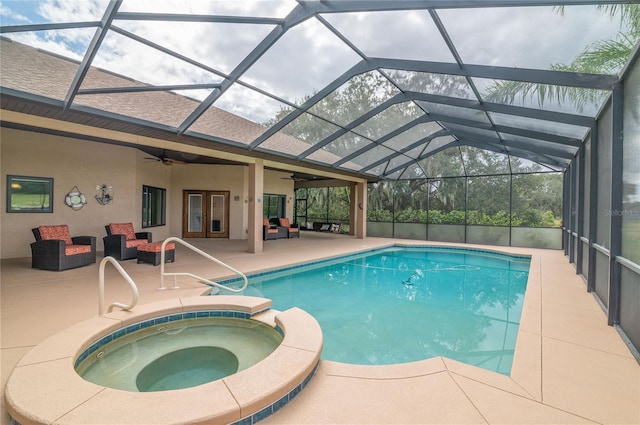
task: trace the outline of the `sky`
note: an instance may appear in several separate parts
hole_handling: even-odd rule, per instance
[[[296,105],[323,88],[362,60],[362,56],[442,62],[455,61],[432,17],[426,10],[333,14],[322,14],[289,28],[280,39],[239,78],[245,85],[234,84],[215,102],[216,106],[258,123],[265,123],[289,103]],[[436,10],[437,17],[443,24],[463,63],[493,66],[544,69],[555,63],[568,63],[595,41],[614,39],[621,28],[619,19],[610,17],[594,6],[567,6],[563,14],[551,7],[519,7]],[[177,59],[114,31],[108,32],[91,65],[146,83],[157,85],[206,83],[219,83],[240,64],[247,55],[277,27],[273,22],[247,23],[218,23],[115,20],[112,25],[174,51],[204,65],[205,69]],[[171,13],[272,18],[284,18],[299,4],[294,0],[124,0],[119,12]],[[109,2],[105,0],[3,0],[0,4],[0,22],[3,26],[48,23],[99,22]],[[82,59],[95,32],[95,27],[77,29],[8,33],[2,35],[16,41],[79,61]],[[185,90],[178,93],[200,100],[205,99],[211,90]],[[491,84],[491,80],[473,78],[481,93]],[[576,113],[580,111],[547,103],[544,108]],[[583,113],[596,113],[600,105],[596,105]],[[534,100],[523,106],[539,107]],[[259,92],[269,92],[272,98]]]
[[[618,23],[591,6],[567,7],[564,16],[549,7],[438,10],[439,15],[464,63],[546,69],[551,63],[567,63],[593,41],[614,38],[619,28]],[[310,19],[292,28],[241,77],[242,81],[273,94],[277,99],[297,104],[332,81],[362,59],[360,54],[334,35],[320,19]],[[427,11],[325,14],[321,19],[351,40],[359,51],[368,56],[448,62],[455,61]],[[193,59],[224,74],[230,73],[275,26],[270,24],[248,24],[148,22],[116,20],[114,25]],[[152,84],[217,83],[224,77],[168,56],[111,30],[105,39],[92,65]],[[283,18],[298,4],[292,0],[166,1],[124,0],[120,12],[184,13]],[[68,0],[4,0],[0,7],[2,26],[52,22],[98,21],[109,2],[94,0],[72,1]],[[33,33],[4,33],[9,38],[77,60],[81,59],[94,33],[94,27]],[[221,98],[216,105],[257,122],[264,122],[285,104],[242,87],[238,87]],[[209,90],[181,92],[197,99],[205,99]],[[486,82],[477,80],[481,91]]]

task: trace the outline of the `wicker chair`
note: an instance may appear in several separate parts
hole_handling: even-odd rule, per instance
[[[296,224],[291,224],[289,219],[287,218],[280,218],[278,219],[279,223],[279,226],[284,229],[286,230],[286,232],[287,238],[291,238],[295,237],[299,238],[300,233],[299,230],[300,230],[298,225]]]
[[[51,226],[41,226],[31,229],[36,241],[31,243],[32,257],[32,268],[47,270],[60,271],[92,264],[96,262],[96,237],[92,236],[79,236],[71,237],[68,226],[66,225],[53,225]]]
[[[112,223],[104,227],[108,235],[103,238],[104,246],[104,256],[110,256],[118,260],[125,260],[137,258],[137,246],[152,242],[152,232],[134,232],[134,228],[132,223]]]

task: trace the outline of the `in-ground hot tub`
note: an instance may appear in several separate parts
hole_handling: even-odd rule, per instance
[[[119,311],[85,321],[47,339],[24,356],[12,372],[7,383],[5,394],[7,410],[15,422],[23,424],[64,422],[70,424],[105,423],[120,424],[177,423],[215,423],[226,424],[249,420],[255,422],[267,416],[286,404],[309,382],[318,364],[322,347],[322,334],[318,323],[308,313],[296,308],[281,312],[270,310],[271,301],[263,298],[240,296],[218,296],[186,298],[139,306],[133,312]],[[234,371],[235,361],[241,361],[230,347],[196,343],[155,356],[135,373],[135,381],[148,391],[117,389],[85,380],[74,370],[91,356],[97,356],[112,341],[129,333],[156,326],[175,332],[184,331],[181,321],[203,322],[206,316],[234,321],[246,321],[252,326],[263,326],[262,322],[271,325],[281,337],[281,341],[269,355],[242,370]],[[169,365],[183,361],[192,355],[199,356],[205,364],[213,354],[223,360],[207,367],[215,379],[180,389],[152,389],[154,385],[164,385],[158,373]],[[215,377],[212,370],[221,366],[223,377]],[[192,372],[178,369],[172,371],[179,374]]]
[[[146,392],[187,388],[220,379],[248,368],[263,360],[281,345],[283,337],[277,328],[250,318],[248,313],[212,310],[173,314],[149,319],[111,333],[96,341],[80,355],[75,365],[76,372],[86,380],[102,386],[129,391]]]

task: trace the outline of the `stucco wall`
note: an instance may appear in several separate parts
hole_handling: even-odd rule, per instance
[[[0,128],[0,165],[2,189],[0,193],[2,208],[0,215],[0,258],[31,257],[30,243],[34,241],[31,228],[46,224],[69,224],[72,235],[93,235],[97,237],[97,250],[103,251],[102,237],[106,234],[103,226],[111,222],[133,222],[137,231],[142,230],[141,221],[142,185],[148,185],[167,189],[167,225],[148,229],[153,232],[154,240],[161,240],[171,236],[182,236],[182,191],[190,189],[225,190],[230,191],[230,239],[247,239],[248,214],[246,202],[248,187],[246,166],[228,166],[192,164],[167,166],[155,161],[145,160],[150,156],[137,149],[12,129]],[[53,213],[6,213],[6,183],[7,175],[50,177],[54,179]],[[288,200],[293,197],[293,182],[282,178],[291,174],[266,171],[264,191],[268,193],[286,194]],[[64,197],[75,185],[86,196],[88,203],[76,212],[64,204]],[[93,198],[98,192],[95,187],[104,183],[114,188],[114,200],[111,205],[102,206]],[[287,202],[287,214],[290,218],[293,212],[291,202]],[[233,200],[237,194],[240,200]]]
[[[170,222],[171,234],[181,236],[182,228],[183,190],[205,190],[230,191],[229,234],[229,239],[246,239],[247,217],[248,213],[244,200],[246,196],[246,175],[247,167],[239,166],[189,164],[187,165],[171,165],[172,171],[171,192],[168,196],[172,211],[176,218]],[[235,195],[239,196],[239,201],[234,200]]]

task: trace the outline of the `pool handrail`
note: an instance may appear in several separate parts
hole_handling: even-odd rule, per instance
[[[107,312],[111,312],[114,306],[129,311],[134,308],[137,303],[139,294],[137,286],[132,279],[126,272],[115,258],[107,255],[101,262],[99,268],[99,316],[103,316],[105,307],[104,294],[104,270],[107,263],[111,263],[125,280],[129,283],[133,293],[133,298],[130,304],[128,305],[118,302],[114,302],[109,305]]]
[[[248,286],[248,280],[245,274],[221,261],[196,247],[177,237],[169,237],[163,241],[161,249],[160,269],[161,281],[160,287],[156,289],[161,290],[167,289],[164,283],[164,276],[174,276],[174,282],[171,289],[178,289],[177,280],[177,276],[184,276],[191,277],[207,284],[235,293],[241,292]],[[165,273],[165,247],[167,243],[172,241],[180,243],[193,251],[222,266],[242,277],[245,282],[241,288],[234,289],[194,274],[186,272]]]

